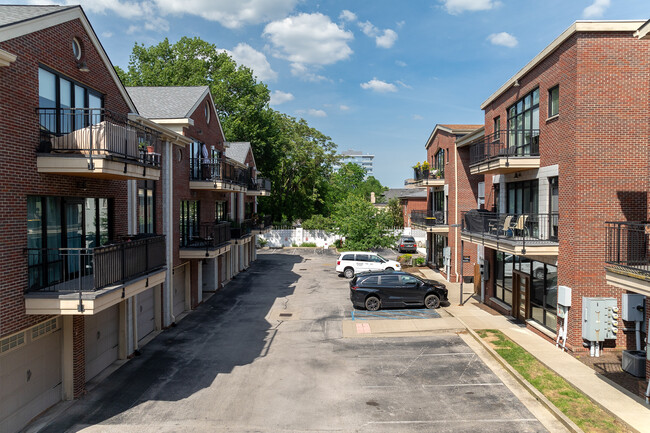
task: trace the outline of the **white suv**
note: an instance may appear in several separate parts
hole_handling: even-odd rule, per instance
[[[376,253],[370,252],[344,252],[338,257],[336,268],[336,272],[343,273],[346,278],[351,278],[356,274],[363,272],[383,270],[401,270],[400,263],[395,261],[386,259]]]

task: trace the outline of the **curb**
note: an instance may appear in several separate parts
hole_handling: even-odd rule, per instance
[[[555,416],[555,418],[559,421],[570,431],[576,433],[583,433],[585,432],[563,413],[547,398],[531,384],[509,364],[472,329],[466,327],[467,330],[472,337],[479,342],[502,367],[507,371],[534,397]],[[464,324],[461,319],[457,318],[462,323]]]

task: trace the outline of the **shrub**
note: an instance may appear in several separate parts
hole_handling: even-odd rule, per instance
[[[412,255],[410,254],[403,254],[405,255],[398,256],[398,262],[401,264],[406,264],[410,265],[412,261]]]
[[[426,261],[424,257],[417,257],[415,260],[415,265],[418,266],[424,266]]]
[[[344,242],[343,244],[343,239],[339,239],[341,238],[334,240],[334,245],[337,249],[339,248],[343,248]]]
[[[300,247],[315,247],[317,246],[315,242],[305,242],[301,244]]]
[[[261,246],[259,247],[264,247],[268,244],[268,240],[262,237],[259,237],[258,240],[258,244]]]
[[[298,247],[298,244],[294,242],[292,243],[292,247]]]

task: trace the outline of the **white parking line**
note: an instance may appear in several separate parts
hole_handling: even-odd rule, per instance
[[[389,359],[398,358],[427,357],[434,357],[457,356],[470,356],[476,354],[473,352],[459,352],[457,353],[453,353],[431,354],[410,354],[401,354],[376,355],[364,356],[356,356],[355,359],[376,359],[387,358]]]
[[[480,383],[476,384],[472,383],[454,384],[447,384],[425,385],[419,385],[424,388],[449,387],[465,387],[498,386],[506,386],[502,383],[498,382],[496,383]],[[412,388],[412,386],[408,385],[367,385],[362,388],[396,388],[401,387]]]

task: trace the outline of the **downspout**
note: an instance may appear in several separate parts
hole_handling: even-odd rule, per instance
[[[458,244],[459,236],[458,236],[460,227],[458,227],[458,186],[458,160],[457,147],[454,142],[454,171],[455,175],[454,186],[454,225],[456,225],[455,230],[455,240],[456,238],[454,253],[454,265],[456,280],[457,283],[459,279],[458,266]]]

